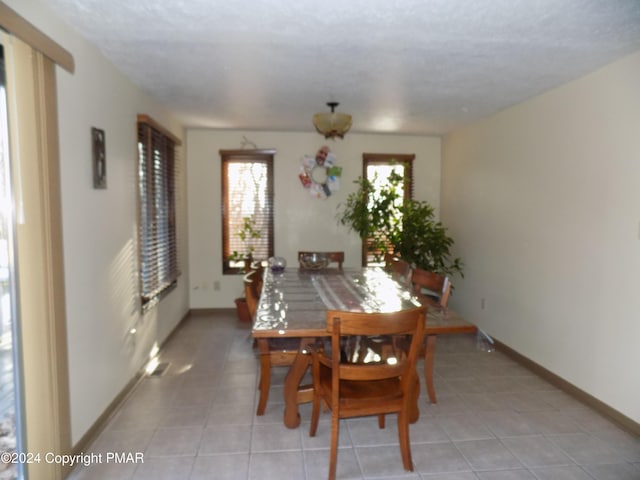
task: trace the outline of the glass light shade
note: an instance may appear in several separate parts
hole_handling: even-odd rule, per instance
[[[333,112],[328,112],[324,113],[318,113],[313,116],[313,123],[317,131],[321,134],[325,136],[325,138],[332,138],[336,137],[343,138],[350,128],[352,123],[352,116],[348,114]]]

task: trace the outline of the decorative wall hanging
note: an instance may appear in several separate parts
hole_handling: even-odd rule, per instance
[[[107,189],[106,164],[106,158],[105,135],[104,130],[92,127],[91,131],[92,139],[92,151],[93,155],[92,159],[93,167],[93,186],[97,189]]]
[[[248,147],[249,145],[252,149],[257,150],[258,150],[258,148],[256,144],[245,136],[242,137],[241,145],[241,149],[244,149]]]
[[[331,153],[329,147],[323,145],[317,152],[315,157],[308,155],[304,155],[301,160],[299,178],[302,184],[314,198],[325,199],[330,196],[339,189],[339,181],[342,171],[342,167],[336,165],[336,159],[335,155]]]

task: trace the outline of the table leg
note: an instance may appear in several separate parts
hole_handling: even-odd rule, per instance
[[[303,377],[307,369],[311,363],[311,355],[307,351],[309,345],[313,343],[314,339],[306,338],[301,339],[300,348],[293,363],[290,367],[285,379],[284,388],[284,399],[285,403],[284,416],[284,423],[287,428],[297,428],[301,421],[298,409],[298,388]]]
[[[269,394],[271,371],[271,365],[268,339],[264,338],[260,338],[256,340],[258,346],[260,355],[260,376],[259,387],[260,395],[256,415],[260,416],[264,414]]]
[[[428,396],[431,403],[435,404],[437,402],[433,380],[433,365],[436,339],[437,335],[426,335],[425,360],[424,359],[425,380]]]

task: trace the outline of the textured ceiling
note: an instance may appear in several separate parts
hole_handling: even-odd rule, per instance
[[[311,114],[327,109],[326,101],[340,101],[338,110],[353,114],[353,131],[417,134],[439,134],[517,103],[576,78],[640,49],[640,0],[256,0],[246,1],[186,0],[40,0],[102,51],[126,76],[176,113],[186,126],[237,129],[312,131]]]

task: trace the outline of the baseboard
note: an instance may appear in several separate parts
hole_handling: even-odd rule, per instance
[[[640,435],[640,424],[591,395],[521,354],[497,340],[493,339],[495,348],[523,366],[537,374],[550,383],[581,402],[592,408],[618,425],[623,429],[628,432],[635,435]]]
[[[142,367],[111,402],[100,416],[96,420],[88,430],[72,448],[73,455],[84,453],[104,429],[107,424],[113,417],[125,400],[131,393],[137,384],[142,380],[146,373],[145,370],[146,365],[143,365]],[[191,312],[187,312],[161,344],[160,351],[172,337],[182,324],[189,316]]]
[[[133,390],[136,385],[143,377],[144,371],[142,370],[133,377],[107,407],[104,411],[75,445],[72,450],[73,455],[84,453],[88,448],[96,439],[124,401]]]

